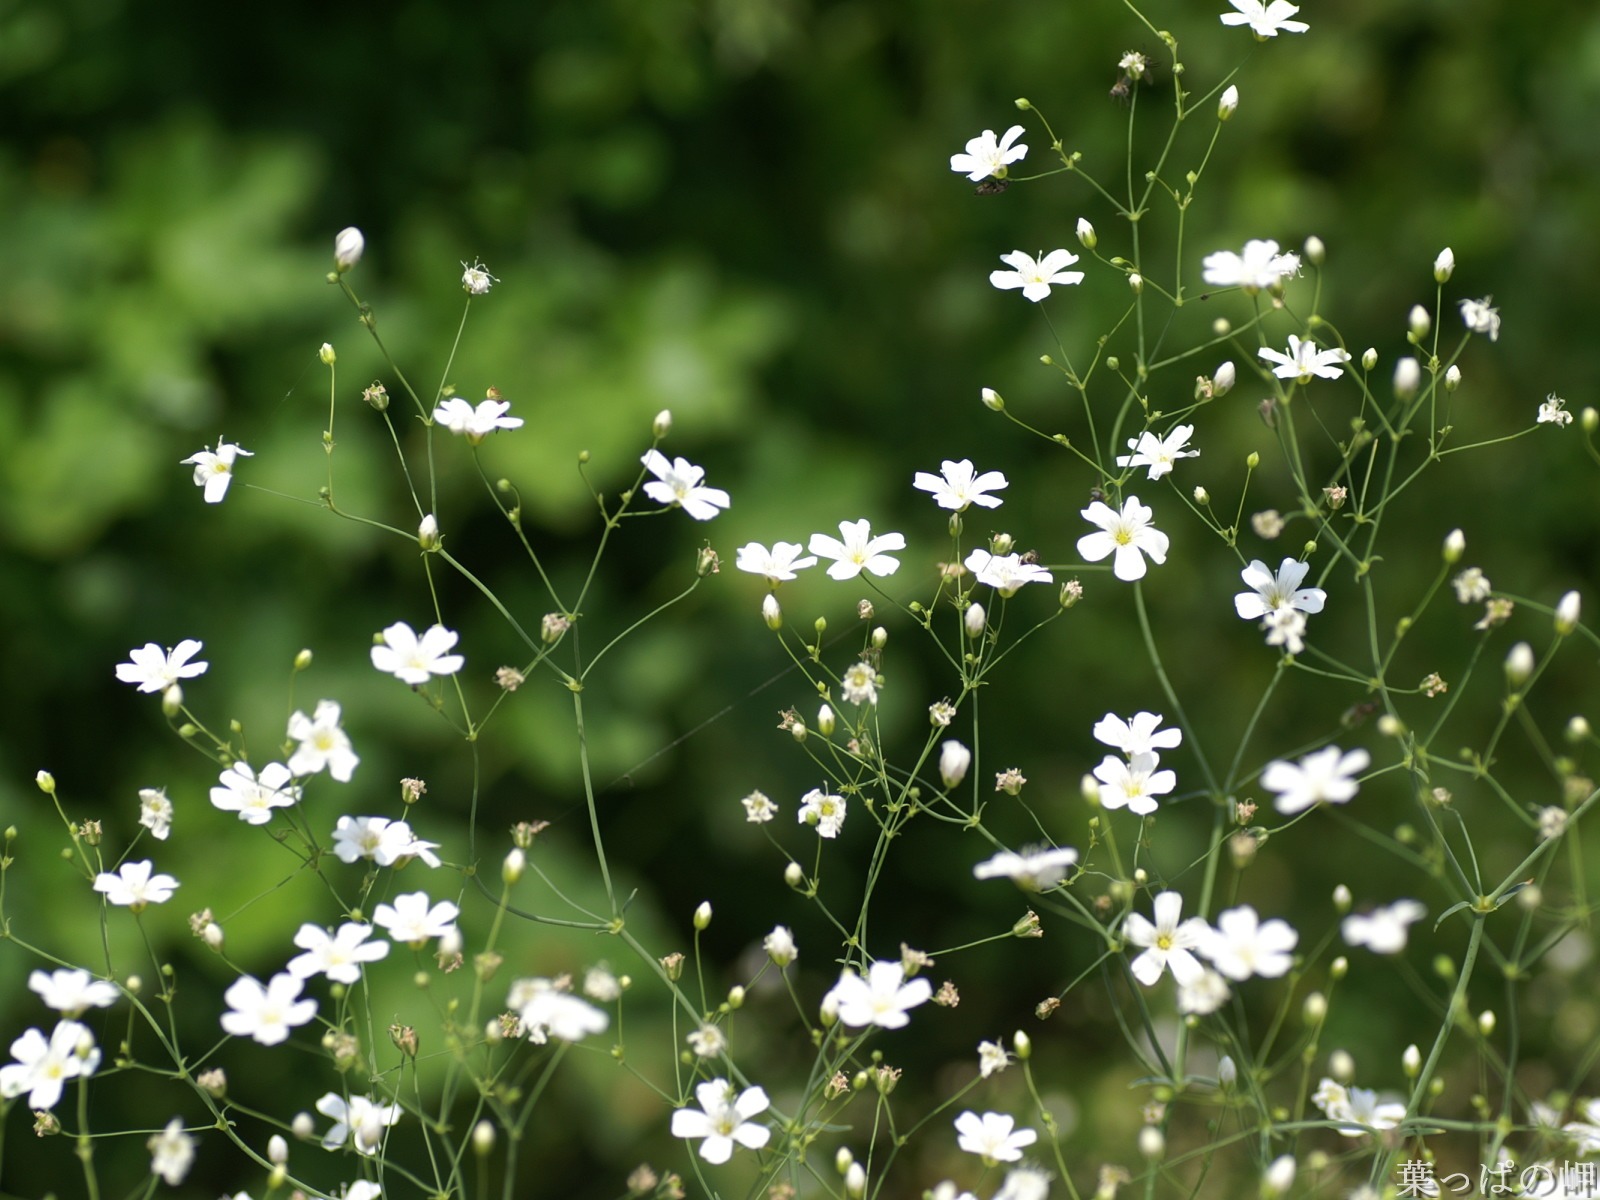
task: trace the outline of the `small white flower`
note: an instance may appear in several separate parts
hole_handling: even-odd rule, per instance
[[[293,784],[289,768],[280,763],[268,763],[257,775],[247,762],[237,761],[219,775],[219,785],[210,789],[211,803],[220,810],[237,812],[241,820],[252,825],[260,825],[272,820],[272,809],[292,806],[300,800],[300,789]]]
[[[844,797],[825,793],[820,789],[813,789],[802,797],[802,805],[798,814],[799,823],[815,825],[820,836],[831,839],[838,835],[846,816],[846,803]]]
[[[317,773],[326,768],[332,778],[340,782],[349,782],[359,761],[347,736],[340,727],[341,707],[336,701],[322,700],[316,706],[313,716],[309,718],[300,710],[292,714],[287,726],[287,736],[300,744],[286,765],[293,776],[304,776]]]
[[[144,788],[139,790],[140,806],[139,825],[150,830],[152,836],[158,840],[166,840],[170,833],[173,810],[172,802],[166,795],[163,789]]]
[[[781,968],[793,962],[799,953],[791,932],[787,927],[778,925],[763,940],[763,947],[773,963]]]
[[[1300,271],[1300,258],[1294,253],[1279,253],[1279,244],[1272,240],[1252,240],[1247,242],[1242,255],[1229,251],[1220,251],[1207,256],[1203,261],[1203,281],[1214,286],[1225,287],[1240,287],[1250,292],[1268,289]]]
[[[727,491],[702,485],[705,470],[679,456],[670,462],[658,450],[650,449],[641,458],[641,462],[656,479],[645,483],[643,489],[648,497],[664,505],[679,505],[692,518],[702,521],[710,520],[731,505]]]
[[[175,878],[166,874],[152,874],[153,864],[151,860],[123,863],[116,873],[102,872],[97,875],[92,885],[94,890],[105,895],[107,902],[114,905],[130,907],[134,913],[142,911],[147,905],[166,902],[179,885]]]
[[[39,1029],[29,1028],[11,1044],[10,1051],[15,1062],[0,1068],[0,1098],[10,1099],[28,1092],[27,1108],[34,1111],[53,1109],[60,1100],[67,1080],[91,1076],[99,1065],[101,1054],[88,1027],[74,1020],[60,1020],[47,1041]]]
[[[1129,582],[1142,578],[1146,574],[1145,554],[1156,564],[1164,563],[1169,545],[1168,536],[1152,527],[1153,509],[1141,504],[1136,496],[1128,496],[1118,511],[1099,500],[1080,512],[1082,518],[1100,527],[1100,532],[1082,536],[1077,543],[1077,551],[1087,562],[1098,562],[1114,554],[1113,573],[1118,579]]]
[[[1310,569],[1311,564],[1284,557],[1275,576],[1262,560],[1254,560],[1240,573],[1244,583],[1254,590],[1234,595],[1236,613],[1242,620],[1260,619],[1285,606],[1309,614],[1321,613],[1326,599],[1325,590],[1316,587],[1304,588],[1300,586]]]
[[[1015,1119],[1007,1114],[986,1112],[980,1115],[971,1111],[964,1111],[955,1120],[959,1149],[981,1156],[984,1163],[991,1166],[999,1162],[1013,1162],[1021,1159],[1023,1148],[1037,1141],[1037,1132],[1029,1128],[1015,1129]]]
[[[1280,918],[1261,923],[1257,914],[1249,905],[1220,912],[1215,927],[1207,930],[1198,951],[1210,960],[1219,972],[1233,980],[1240,981],[1256,976],[1275,978],[1284,975],[1292,965],[1292,952],[1298,940],[1298,933]]]
[[[524,424],[523,419],[508,416],[509,402],[489,397],[475,406],[461,397],[450,397],[439,404],[433,412],[433,419],[454,434],[465,436],[471,445],[480,444],[487,435],[499,429],[517,429]]]
[[[992,130],[986,130],[966,143],[965,152],[950,156],[950,170],[965,174],[971,181],[978,182],[988,177],[1005,178],[1008,165],[1023,158],[1029,148],[1024,144],[1016,144],[1016,139],[1024,133],[1023,126],[1015,125],[1006,130],[1003,136],[997,140]]]
[[[1553,423],[1559,426],[1569,425],[1574,420],[1573,415],[1565,409],[1566,401],[1554,393],[1550,393],[1545,402],[1540,405],[1536,423]]]
[[[146,1144],[152,1155],[151,1173],[159,1177],[168,1185],[177,1186],[183,1181],[193,1162],[196,1139],[184,1132],[184,1124],[181,1117],[174,1117],[161,1132],[150,1137]]]
[[[1461,571],[1451,583],[1461,604],[1479,603],[1488,599],[1492,590],[1492,585],[1480,568],[1472,567]]]
[[[1064,249],[1056,249],[1038,260],[1020,250],[1001,255],[1001,260],[1014,269],[1007,271],[995,270],[989,275],[992,286],[1003,290],[1020,288],[1025,298],[1036,303],[1048,297],[1052,286],[1068,286],[1078,284],[1084,277],[1084,272],[1063,270],[1078,260],[1078,256]]]
[[[1345,1122],[1338,1127],[1338,1132],[1345,1136],[1359,1136],[1372,1130],[1382,1131],[1393,1128],[1406,1116],[1406,1104],[1393,1101],[1380,1103],[1376,1091],[1344,1086],[1325,1076],[1311,1098],[1331,1121]]]
[[[181,461],[180,465],[194,465],[193,483],[203,489],[205,503],[217,504],[222,502],[232,481],[232,468],[238,456],[253,457],[253,452],[246,451],[241,446],[219,439],[215,452],[204,449]]]
[[[1274,37],[1280,32],[1306,32],[1309,27],[1305,22],[1291,19],[1299,10],[1297,6],[1285,0],[1273,0],[1266,4],[1259,0],[1228,0],[1235,12],[1221,14],[1220,21],[1226,25],[1248,25],[1259,41]]]
[[[672,1136],[687,1139],[702,1139],[698,1154],[706,1161],[713,1164],[726,1163],[731,1156],[735,1144],[752,1149],[759,1149],[767,1145],[771,1132],[768,1127],[754,1123],[749,1119],[768,1109],[770,1101],[761,1087],[749,1087],[738,1093],[726,1079],[717,1078],[697,1084],[695,1095],[700,1109],[684,1108],[673,1112],[670,1129]]]
[[[396,895],[393,904],[380,903],[373,912],[373,922],[384,928],[392,941],[405,943],[413,949],[419,949],[432,939],[454,930],[459,908],[454,902],[445,899],[434,904],[425,892]]]
[[[1463,322],[1471,332],[1488,335],[1491,341],[1497,341],[1500,332],[1501,320],[1499,310],[1490,306],[1488,297],[1480,300],[1472,299],[1464,299],[1460,301],[1459,306]]]
[[[224,992],[224,999],[230,1009],[221,1016],[221,1026],[232,1036],[247,1036],[264,1045],[276,1045],[286,1040],[292,1027],[305,1024],[315,1017],[318,1005],[314,999],[299,999],[305,981],[285,972],[274,975],[265,986],[251,976],[241,976]]]
[[[382,959],[389,953],[390,943],[382,941],[368,941],[373,926],[347,921],[333,934],[314,924],[304,923],[294,937],[294,944],[306,951],[287,962],[286,971],[300,980],[320,973],[333,981],[350,985],[360,981],[362,964]]]
[[[1000,556],[981,548],[974,548],[963,564],[973,574],[977,582],[993,587],[1003,597],[1010,597],[1026,584],[1034,582],[1051,583],[1054,579],[1048,569],[1035,563],[1026,562],[1016,553]],[[977,620],[981,622],[982,612],[980,608]]]
[[[1026,891],[1043,891],[1053,887],[1065,877],[1069,869],[1078,861],[1079,855],[1075,849],[1068,847],[1050,847],[1038,849],[1026,849],[1020,852],[1000,851],[987,860],[974,866],[974,877],[978,879],[1009,878]]]
[[[108,981],[95,980],[87,970],[62,968],[49,972],[34,970],[29,974],[28,988],[38,994],[45,1005],[70,1017],[76,1016],[90,1007],[107,1007],[115,1003],[120,994],[116,986]]]
[[[1192,952],[1202,944],[1209,929],[1203,918],[1195,916],[1180,922],[1182,898],[1178,892],[1166,891],[1156,895],[1153,904],[1155,924],[1137,912],[1129,914],[1123,927],[1128,942],[1145,950],[1131,962],[1131,970],[1140,983],[1147,987],[1153,986],[1164,972],[1170,969],[1179,986],[1191,986],[1198,982],[1205,969]]]
[[[147,643],[144,647],[130,651],[130,661],[116,665],[116,676],[119,681],[136,685],[142,694],[164,692],[179,680],[199,676],[208,669],[209,663],[188,661],[202,648],[202,642],[186,638],[168,652],[154,642]]]
[[[406,622],[396,622],[382,631],[382,643],[371,646],[370,657],[375,668],[415,687],[426,684],[432,675],[454,675],[464,664],[464,656],[446,653],[459,641],[459,634],[438,624],[431,625],[420,638]]]
[[[757,790],[744,797],[741,802],[747,813],[747,821],[751,823],[765,823],[771,821],[778,811],[778,806],[763,793]]]
[[[1340,926],[1345,942],[1353,946],[1366,946],[1375,953],[1393,954],[1405,949],[1408,926],[1426,915],[1426,907],[1417,901],[1407,899],[1397,901],[1388,906],[1375,909],[1366,915],[1354,914],[1346,917]]]
[[[551,1037],[570,1042],[579,1041],[591,1034],[603,1032],[609,1025],[608,1014],[546,979],[531,978],[513,981],[508,999],[508,1006],[518,1011],[520,1020],[530,1041],[542,1045]]]
[[[1215,970],[1205,969],[1198,979],[1186,985],[1179,985],[1177,992],[1177,1006],[1180,1013],[1201,1016],[1210,1014],[1216,1011],[1231,998],[1232,992],[1223,976]]]
[[[1299,655],[1304,649],[1303,639],[1306,629],[1306,620],[1303,612],[1295,608],[1283,607],[1268,612],[1260,624],[1266,631],[1266,643],[1270,646],[1282,646],[1288,655]]]
[[[1001,1043],[988,1041],[981,1041],[978,1047],[980,1077],[986,1078],[1005,1069],[1010,1064],[1011,1056]]]
[[[700,1058],[714,1058],[723,1054],[727,1046],[727,1036],[720,1027],[707,1024],[688,1034],[686,1038],[693,1053]]]
[[[438,868],[442,862],[434,852],[439,844],[418,839],[407,822],[378,817],[360,817],[340,816],[332,835],[334,853],[342,862],[353,863],[362,858],[375,862],[379,866],[404,866],[411,858],[421,858],[429,867]]]
[[[399,1104],[382,1105],[376,1102],[369,1096],[352,1096],[347,1099],[329,1091],[316,1102],[316,1110],[335,1122],[324,1136],[321,1143],[324,1149],[336,1150],[352,1139],[356,1150],[363,1155],[374,1156],[382,1145],[385,1129],[398,1123],[402,1114]]]
[[[1129,468],[1148,467],[1147,479],[1156,480],[1173,470],[1177,458],[1199,456],[1199,450],[1183,450],[1194,430],[1194,425],[1176,425],[1164,439],[1147,430],[1137,438],[1128,440],[1128,447],[1135,452],[1131,455],[1118,457],[1116,461],[1119,467]]]
[[[818,559],[814,556],[801,557],[805,547],[796,543],[776,542],[770,551],[761,543],[751,542],[738,549],[735,566],[740,570],[764,576],[772,587],[783,581],[795,579],[798,570],[815,565]]]
[[[994,1195],[993,1200],[1047,1200],[1051,1174],[1041,1168],[1027,1164],[1009,1170],[1000,1188]]]
[[[1295,380],[1306,384],[1314,377],[1333,379],[1340,377],[1343,372],[1341,364],[1350,361],[1351,355],[1342,348],[1319,350],[1314,342],[1291,334],[1288,339],[1288,352],[1284,353],[1265,346],[1258,350],[1258,357],[1279,364],[1273,368],[1273,374],[1280,378]]]
[[[913,483],[914,488],[931,493],[939,507],[959,512],[966,510],[971,504],[994,509],[1002,504],[1002,499],[987,493],[1008,487],[1008,482],[1004,474],[998,471],[976,472],[970,460],[944,460],[941,465],[941,474],[937,476],[927,472],[916,472]]]
[[[863,660],[853,664],[842,674],[840,682],[841,694],[846,701],[857,705],[866,704],[875,705],[878,700],[876,672],[870,663]]]
[[[820,533],[811,535],[808,547],[810,553],[833,561],[827,572],[830,578],[841,581],[855,578],[863,569],[875,576],[882,577],[892,574],[898,569],[899,561],[888,556],[887,551],[903,551],[906,547],[903,535],[898,532],[872,537],[870,522],[864,519],[856,522],[841,522],[839,526],[842,540]]]
[[[840,1022],[849,1027],[858,1028],[870,1025],[888,1029],[902,1028],[909,1023],[908,1010],[929,1000],[933,993],[932,985],[923,977],[906,981],[903,963],[895,961],[877,961],[872,964],[865,978],[848,968],[842,972],[839,980],[823,999],[823,1008],[835,1011]]]
[[[1112,713],[1105,714],[1092,728],[1092,736],[1101,743],[1113,747],[1129,757],[1152,754],[1157,750],[1177,748],[1182,742],[1182,732],[1178,729],[1160,729],[1163,715],[1140,711],[1127,721]]]
[[[1127,808],[1137,815],[1147,815],[1156,812],[1158,805],[1154,797],[1170,793],[1176,785],[1176,774],[1170,770],[1156,770],[1160,758],[1153,754],[1135,754],[1128,762],[1108,754],[1092,772],[1100,784],[1100,804],[1107,809]]]
[[[486,294],[498,279],[490,274],[480,262],[474,261],[470,266],[463,261],[462,287],[471,295],[476,296]]]
[[[1355,776],[1370,764],[1370,754],[1361,748],[1345,753],[1332,745],[1304,757],[1297,765],[1277,760],[1266,765],[1260,777],[1262,788],[1277,793],[1274,803],[1279,812],[1292,815],[1320,803],[1346,803],[1355,796],[1359,786]]]

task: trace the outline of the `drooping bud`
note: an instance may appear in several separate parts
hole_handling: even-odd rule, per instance
[[[763,600],[761,610],[763,619],[768,628],[773,631],[781,629],[783,621],[781,607],[774,594],[769,592]]]

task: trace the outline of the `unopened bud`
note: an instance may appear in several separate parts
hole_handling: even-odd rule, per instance
[[[1260,460],[1259,452],[1252,451],[1247,456],[1246,462],[1248,469],[1253,470],[1259,466]]]
[[[1218,367],[1213,377],[1213,396],[1219,397],[1225,394],[1233,388],[1236,382],[1237,372],[1233,362],[1229,359]]]
[[[425,516],[419,524],[417,537],[420,548],[425,551],[434,551],[439,547],[440,541],[439,529],[436,518],[430,513]]]
[[[1097,234],[1092,224],[1085,218],[1079,218],[1076,225],[1076,235],[1081,244],[1088,249],[1093,250],[1097,244]]]
[[[1577,626],[1581,611],[1581,597],[1576,590],[1563,594],[1555,610],[1555,629],[1558,634],[1564,636],[1571,634]]]
[[[1140,1155],[1149,1160],[1158,1160],[1164,1155],[1166,1146],[1164,1134],[1159,1127],[1152,1125],[1142,1126],[1138,1139],[1138,1147]]]
[[[314,1119],[310,1113],[302,1111],[296,1114],[291,1122],[290,1131],[296,1137],[303,1140],[311,1137],[315,1126]]]
[[[1570,719],[1565,728],[1565,737],[1571,743],[1575,744],[1587,740],[1591,733],[1591,727],[1587,719],[1579,714]]]
[[[737,1009],[743,1006],[746,996],[746,989],[739,985],[734,985],[729,990],[727,997],[727,1004],[730,1009]]]
[[[761,610],[763,619],[768,628],[773,631],[778,631],[782,626],[782,609],[774,593],[769,592],[763,600]]]
[[[35,781],[40,790],[47,795],[54,795],[56,790],[56,783],[52,773],[40,769],[36,774]]]
[[[709,901],[703,901],[694,912],[693,921],[694,928],[698,931],[704,931],[712,921],[712,908]]]
[[[508,885],[514,885],[521,877],[526,867],[526,856],[524,850],[519,847],[514,847],[504,858],[502,866],[502,881]]]
[[[1017,1030],[1013,1038],[1013,1045],[1016,1056],[1019,1060],[1027,1060],[1031,1055],[1031,1039],[1023,1030]]]
[[[1436,281],[1441,284],[1448,281],[1451,277],[1455,263],[1453,252],[1450,247],[1446,247],[1437,256],[1433,265],[1433,274]]]
[[[1333,959],[1329,966],[1329,974],[1331,979],[1338,981],[1344,978],[1348,971],[1348,958],[1342,955]]]
[[[308,648],[302,648],[296,655],[293,664],[294,671],[302,672],[310,668],[314,659],[313,652]]]
[[[1303,1004],[1303,1019],[1309,1026],[1318,1024],[1325,1018],[1327,1011],[1327,999],[1321,992],[1311,992],[1306,998]]]
[[[1269,1200],[1273,1200],[1286,1194],[1294,1181],[1296,1173],[1296,1161],[1292,1155],[1283,1155],[1273,1161],[1268,1167],[1264,1175],[1262,1185],[1262,1195]]]
[[[939,768],[942,781],[947,789],[952,789],[958,786],[965,777],[972,761],[972,752],[960,742],[954,739],[943,742],[939,762]]]
[[[1505,661],[1504,667],[1508,683],[1514,688],[1520,687],[1527,682],[1533,672],[1535,665],[1534,653],[1526,642],[1520,642],[1513,646]]]
[[[348,270],[359,262],[364,252],[364,236],[357,227],[347,227],[336,234],[335,249],[335,263],[336,271],[341,274]]]
[[[994,389],[986,387],[981,390],[981,400],[986,407],[997,412],[1004,410],[1004,400]]]
[[[1363,353],[1361,359],[1362,366],[1365,370],[1370,371],[1377,365],[1378,359],[1378,353],[1375,348],[1369,347]]]
[[[1306,257],[1313,265],[1320,266],[1324,262],[1326,253],[1325,246],[1321,239],[1314,234],[1306,238],[1303,249]]]
[[[825,703],[820,706],[817,714],[816,727],[823,736],[831,736],[836,727],[836,716],[830,705]]]
[[[1451,531],[1444,540],[1443,549],[1443,559],[1446,564],[1453,564],[1459,561],[1464,552],[1465,546],[1464,532],[1458,528]]]
[[[1193,498],[1196,504],[1203,506],[1209,505],[1210,499],[1208,490],[1203,486],[1196,486],[1193,491]]]
[[[986,614],[982,605],[975,602],[969,605],[964,615],[964,624],[968,637],[975,640],[981,636],[984,630],[986,621]]]
[[[715,550],[708,545],[701,548],[697,553],[696,572],[700,578],[719,571],[720,563],[719,557]]]
[[[1237,1081],[1237,1067],[1231,1056],[1225,1055],[1218,1062],[1217,1072],[1219,1085],[1224,1089],[1231,1089]]]
[[[1444,386],[1448,392],[1455,392],[1459,387],[1463,376],[1459,366],[1452,364],[1446,371],[1444,375]]]
[[[331,344],[325,342],[320,347],[318,356],[321,362],[325,365],[333,365],[336,361],[336,354],[334,349]]]
[[[474,1126],[472,1132],[472,1142],[474,1150],[478,1155],[483,1156],[488,1154],[493,1150],[496,1140],[496,1132],[492,1123],[487,1119],[478,1121]]]
[[[1497,1021],[1495,1013],[1491,1010],[1485,1010],[1478,1015],[1477,1022],[1480,1033],[1486,1037],[1491,1036],[1496,1027]]]
[[[1127,282],[1132,292],[1136,295],[1141,294],[1143,289],[1144,281],[1141,274],[1134,272],[1127,275]]]
[[[224,947],[225,939],[225,933],[221,926],[214,922],[207,922],[201,929],[201,939],[212,950],[220,953]]]
[[[846,1193],[853,1200],[857,1200],[864,1195],[867,1181],[865,1170],[859,1162],[853,1162],[847,1168],[844,1181]]]
[[[1227,121],[1237,109],[1239,100],[1239,93],[1236,86],[1230,85],[1222,94],[1219,100],[1217,113],[1219,121]]]
[[[1416,1044],[1409,1044],[1402,1055],[1402,1065],[1404,1073],[1408,1078],[1415,1079],[1420,1072],[1422,1064],[1422,1059],[1419,1049]]]
[[[1420,305],[1414,305],[1410,310],[1408,316],[1408,325],[1411,341],[1416,342],[1424,338],[1431,328],[1431,317],[1427,310]]]
[[[1093,808],[1101,807],[1101,798],[1099,781],[1094,775],[1086,773],[1080,778],[1080,795],[1087,805]]]
[[[1336,1049],[1328,1057],[1328,1072],[1336,1080],[1342,1083],[1347,1083],[1355,1077],[1356,1065],[1354,1059],[1346,1050]]]
[[[1600,411],[1591,406],[1587,406],[1581,411],[1580,418],[1581,427],[1586,433],[1593,434],[1600,426]]]
[[[836,1151],[834,1163],[837,1174],[844,1175],[855,1162],[854,1154],[848,1147],[842,1146]]]
[[[785,868],[783,876],[786,884],[792,888],[798,888],[804,883],[804,870],[797,862],[790,861]]]
[[[1415,395],[1420,384],[1421,373],[1419,363],[1414,357],[1406,356],[1397,361],[1393,379],[1393,385],[1396,396],[1403,400],[1409,399]]]
[[[670,410],[663,409],[655,416],[652,426],[652,432],[655,439],[659,440],[665,438],[670,431],[672,424],[672,415]]]

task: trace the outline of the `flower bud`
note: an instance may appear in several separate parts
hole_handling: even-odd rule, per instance
[[[429,513],[420,522],[417,535],[420,548],[425,551],[434,551],[440,546],[440,537],[437,521],[433,514]]]
[[[994,555],[1003,556],[1010,554],[1014,547],[1014,538],[1008,533],[1002,532],[994,535],[991,541],[991,550]]]
[[[1513,646],[1505,661],[1504,667],[1508,683],[1514,688],[1518,688],[1525,684],[1533,672],[1535,665],[1534,653],[1526,642],[1520,642]]]
[[[1260,457],[1258,452],[1252,451],[1247,456],[1246,463],[1248,469],[1253,470],[1259,466],[1260,462]]]
[[[1477,1022],[1480,1033],[1487,1038],[1493,1033],[1497,1023],[1496,1014],[1491,1010],[1485,1010],[1478,1015]]]
[[[1080,779],[1080,795],[1087,805],[1092,808],[1097,808],[1101,806],[1100,788],[1099,781],[1094,775],[1085,773]]]
[[[739,985],[734,985],[729,990],[727,997],[727,1004],[730,1009],[739,1009],[746,1000],[746,989]]]
[[[341,274],[350,269],[359,262],[364,252],[364,237],[359,229],[352,226],[344,229],[336,235],[335,246],[335,265],[337,272]]]
[[[762,616],[765,623],[770,630],[777,631],[782,627],[782,614],[781,607],[774,593],[769,592],[763,600],[761,608]]]
[[[330,343],[324,342],[320,348],[318,356],[320,361],[325,365],[334,365],[336,361],[336,354],[334,349]]]
[[[1227,121],[1237,109],[1239,98],[1237,86],[1229,85],[1222,94],[1219,100],[1217,113],[1219,121]]]
[[[1327,999],[1321,992],[1310,992],[1303,1003],[1303,1018],[1307,1025],[1318,1025],[1326,1016],[1327,1010]]]
[[[700,548],[697,553],[696,566],[697,576],[703,578],[710,574],[718,573],[720,566],[720,561],[717,552],[708,545]]]
[[[286,1163],[288,1155],[288,1147],[287,1142],[281,1135],[275,1134],[269,1138],[267,1146],[267,1157],[270,1163],[276,1166],[280,1166]]]
[[[1092,224],[1085,218],[1079,217],[1076,226],[1076,235],[1081,244],[1088,249],[1093,250],[1097,244],[1097,234]]]
[[[1004,400],[993,388],[984,387],[980,393],[982,402],[986,407],[997,412],[1004,410]]]
[[[1356,1067],[1354,1059],[1346,1050],[1336,1049],[1328,1057],[1328,1071],[1333,1078],[1342,1083],[1348,1083],[1355,1077]]]
[[[1412,342],[1419,341],[1426,336],[1431,327],[1431,318],[1427,310],[1420,305],[1414,305],[1410,310],[1408,316],[1408,326]]]
[[[1393,381],[1395,395],[1404,401],[1415,395],[1420,384],[1421,372],[1419,362],[1413,357],[1407,356],[1397,360]]]
[[[184,697],[181,686],[175,681],[162,692],[162,706],[163,714],[170,718],[175,718],[182,712]]]
[[[819,732],[825,737],[831,736],[836,727],[836,716],[830,705],[824,703],[819,708],[817,717],[816,726]]]
[[[672,415],[670,410],[663,409],[655,416],[652,426],[653,437],[657,440],[665,438],[670,431],[672,424]]]
[[[1236,369],[1233,361],[1229,360],[1219,366],[1213,377],[1213,384],[1212,395],[1218,397],[1224,395],[1234,387],[1236,380]]]
[[[944,742],[941,749],[939,768],[942,781],[947,789],[952,789],[959,785],[966,775],[970,766],[972,758],[971,751],[960,742],[952,739]]]
[[[1364,370],[1371,371],[1376,365],[1378,361],[1378,353],[1375,348],[1369,347],[1363,353],[1361,360]]]
[[[964,626],[968,637],[975,640],[981,637],[985,627],[986,619],[986,614],[982,605],[975,602],[969,605],[964,615]]]
[[[504,858],[502,866],[502,879],[505,884],[510,885],[516,884],[524,872],[526,864],[526,856],[524,850],[519,847],[514,847]]]
[[[1433,268],[1433,274],[1436,281],[1441,284],[1448,281],[1451,277],[1455,263],[1453,252],[1450,247],[1446,247],[1438,255],[1434,261]]]
[[[1600,411],[1591,406],[1587,406],[1581,411],[1580,418],[1581,427],[1586,433],[1593,434],[1600,426]]]
[[[1453,564],[1459,561],[1464,552],[1465,546],[1464,532],[1458,528],[1451,531],[1444,540],[1443,549],[1443,559],[1446,564]]]
[[[1224,1089],[1231,1089],[1237,1081],[1237,1067],[1231,1056],[1225,1055],[1218,1062],[1217,1072],[1219,1085]]]
[[[1574,590],[1563,594],[1555,610],[1555,630],[1561,637],[1571,634],[1577,626],[1581,610],[1581,599],[1579,593]]]
[[[1268,1167],[1264,1175],[1262,1185],[1262,1195],[1269,1200],[1285,1195],[1294,1182],[1296,1171],[1296,1161],[1292,1155],[1283,1155],[1273,1161]]]
[[[1348,971],[1348,959],[1342,955],[1333,959],[1329,967],[1330,978],[1336,981],[1343,979]]]
[[[40,790],[47,795],[55,795],[56,785],[53,775],[49,772],[41,769],[36,774],[35,781]]]
[[[302,648],[296,655],[293,664],[294,671],[299,672],[309,669],[314,659],[313,652],[308,648]]]
[[[1127,282],[1132,292],[1136,295],[1142,294],[1144,282],[1141,274],[1134,272],[1127,275]]]
[[[1463,376],[1459,366],[1452,364],[1446,371],[1444,377],[1444,386],[1448,392],[1455,392],[1459,387]]]
[[[1013,1045],[1016,1056],[1019,1060],[1027,1060],[1031,1055],[1031,1039],[1024,1031],[1019,1030],[1014,1033]]]
[[[1140,1155],[1149,1160],[1158,1160],[1164,1155],[1166,1146],[1164,1134],[1159,1127],[1152,1125],[1142,1126],[1138,1139],[1138,1147]]]
[[[804,883],[804,870],[797,862],[790,861],[784,871],[784,881],[790,888],[798,888]]]
[[[870,636],[870,640],[871,644],[874,649],[881,650],[886,646],[889,636],[886,627],[878,626],[873,629]]]
[[[225,933],[221,926],[214,922],[207,922],[201,929],[201,938],[208,947],[219,954],[222,950],[225,942]]]
[[[1196,486],[1193,491],[1193,499],[1199,505],[1204,506],[1210,503],[1209,491],[1203,486]]]
[[[694,928],[698,931],[704,931],[712,921],[712,908],[709,901],[703,901],[696,909],[693,918]]]
[[[1408,1078],[1415,1079],[1420,1072],[1422,1064],[1422,1059],[1419,1049],[1416,1044],[1409,1044],[1402,1055],[1402,1065],[1404,1073]]]
[[[303,1140],[312,1136],[315,1125],[314,1120],[310,1113],[302,1111],[296,1114],[291,1122],[290,1129],[292,1134],[296,1137]]]
[[[1306,238],[1303,249],[1307,260],[1316,266],[1321,266],[1325,259],[1325,246],[1321,239],[1314,234]]]
[[[1575,744],[1587,740],[1591,732],[1591,727],[1586,718],[1580,715],[1576,715],[1569,720],[1565,729],[1565,736],[1568,741]]]
[[[855,1162],[853,1153],[848,1147],[842,1146],[836,1151],[834,1163],[837,1174],[844,1175]]]
[[[472,1142],[474,1151],[481,1156],[487,1155],[493,1150],[496,1139],[496,1134],[494,1126],[488,1119],[477,1121],[472,1130]]]
[[[845,1178],[844,1182],[847,1195],[853,1200],[857,1200],[864,1195],[867,1181],[864,1168],[857,1162],[852,1162],[845,1173]]]

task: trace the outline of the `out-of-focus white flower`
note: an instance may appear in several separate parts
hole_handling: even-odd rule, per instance
[[[1404,899],[1384,907],[1377,908],[1366,914],[1351,914],[1341,923],[1341,932],[1346,942],[1353,946],[1365,946],[1377,954],[1393,954],[1403,950],[1407,942],[1408,926],[1423,917],[1426,912],[1426,907],[1416,900]]]

